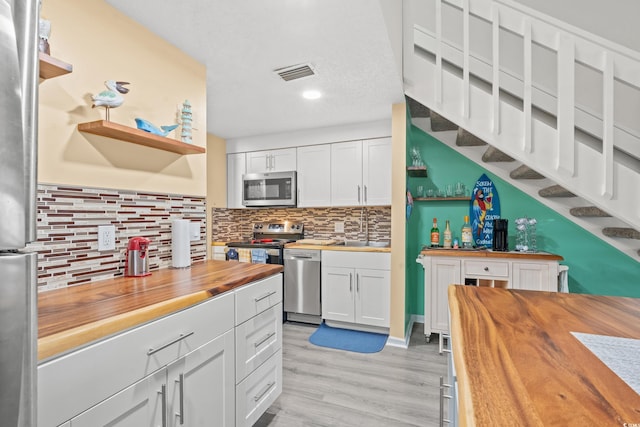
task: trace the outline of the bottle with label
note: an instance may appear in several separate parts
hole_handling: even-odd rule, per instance
[[[445,229],[443,235],[443,247],[446,248],[452,248],[452,235],[450,227],[450,221],[446,219],[446,224]]]
[[[473,246],[472,230],[471,226],[469,222],[469,216],[465,214],[464,219],[464,223],[461,230],[461,248],[472,248]]]
[[[440,236],[438,227],[437,222],[437,218],[433,217],[433,225],[431,230],[430,239],[431,247],[438,247],[440,242]]]

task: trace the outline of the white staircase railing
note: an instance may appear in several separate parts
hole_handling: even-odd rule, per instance
[[[640,128],[629,124],[634,113],[640,120],[640,54],[507,0],[430,0],[433,18],[413,23],[413,47],[404,59],[405,93],[419,102],[635,228],[640,230]]]

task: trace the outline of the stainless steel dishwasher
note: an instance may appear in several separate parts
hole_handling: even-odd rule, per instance
[[[321,296],[320,292],[321,274],[321,250],[295,249],[284,249],[284,309],[287,320],[317,324],[321,323]]]

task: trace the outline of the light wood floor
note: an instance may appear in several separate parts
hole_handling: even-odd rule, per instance
[[[422,323],[414,326],[409,349],[386,346],[380,353],[362,354],[319,347],[309,343],[308,339],[317,327],[291,323],[284,323],[283,328],[283,393],[253,427],[344,426],[390,427],[401,426],[437,426],[439,414],[439,377],[447,374],[446,356],[438,354],[438,340],[433,338],[429,344],[425,343]]]

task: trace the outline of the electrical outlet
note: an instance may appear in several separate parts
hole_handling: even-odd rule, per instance
[[[104,225],[102,226],[98,226],[98,251],[104,251],[115,250],[115,225]]]
[[[334,231],[339,233],[343,233],[344,231],[344,222],[335,222],[334,225]]]

